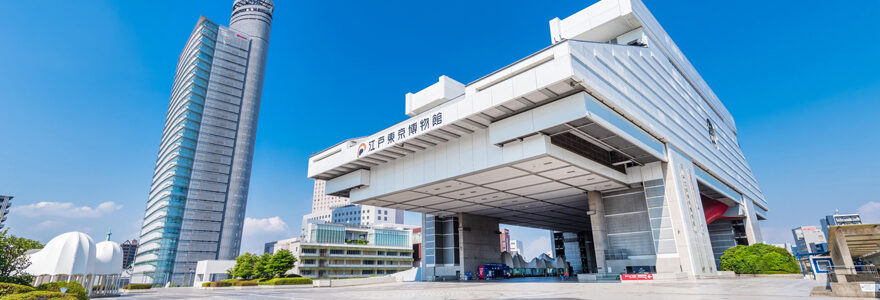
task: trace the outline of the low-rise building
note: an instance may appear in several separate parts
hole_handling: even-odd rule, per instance
[[[297,259],[295,266],[292,272],[310,278],[342,278],[380,276],[406,270],[412,267],[413,256],[412,230],[402,229],[371,228],[352,225],[309,223],[305,231],[306,235],[302,240],[291,243],[290,249]]]
[[[821,230],[815,226],[803,226],[792,229],[793,236],[797,249],[795,255],[820,252],[827,252],[827,242],[826,237],[822,230]]]
[[[195,270],[195,275],[193,283],[193,287],[201,287],[204,282],[218,281],[231,278],[227,273],[227,271],[233,268],[236,262],[235,260],[205,260],[201,261],[198,261]]]
[[[291,238],[277,241],[271,243],[271,248],[269,248],[269,243],[266,244],[266,253],[274,254],[278,251],[282,249],[286,249],[292,252],[294,251],[293,246],[301,240],[301,238]]]

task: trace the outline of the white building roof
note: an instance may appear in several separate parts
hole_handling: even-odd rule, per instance
[[[96,244],[95,274],[122,274],[123,252],[121,247],[118,243],[110,241],[104,241]]]
[[[78,274],[93,274],[95,270],[96,254],[96,245],[92,238],[86,234],[81,232],[69,232],[60,235],[49,241],[44,248],[39,251],[28,256],[31,264],[25,271],[30,274],[35,275]]]

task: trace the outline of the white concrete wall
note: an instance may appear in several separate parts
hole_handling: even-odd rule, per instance
[[[759,204],[767,205],[736,140],[736,136],[706,102],[701,99],[697,92],[664,56],[658,49],[650,48],[570,41],[572,54],[576,61],[574,71],[577,77],[581,78],[592,94],[619,113],[635,121],[644,129],[677,148],[694,162]],[[711,143],[706,122],[707,118],[713,122],[718,142],[718,148]]]
[[[195,271],[195,278],[193,282],[193,287],[200,287],[205,282],[211,281],[211,274],[224,274],[235,265],[235,260],[204,260],[202,261],[198,261]]]

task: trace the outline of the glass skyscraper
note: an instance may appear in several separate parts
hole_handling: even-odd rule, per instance
[[[170,281],[181,286],[192,282],[198,260],[233,259],[238,255],[244,218],[268,43],[274,5],[269,0],[235,0],[229,27],[220,26],[204,17],[199,19],[179,59],[145,215],[131,282],[164,284]]]

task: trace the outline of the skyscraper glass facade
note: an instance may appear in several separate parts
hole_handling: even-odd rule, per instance
[[[141,241],[135,261],[132,282],[189,284],[192,280],[197,262],[201,260],[233,259],[239,251],[259,106],[272,6],[271,1],[249,1],[237,0],[234,5],[234,11],[244,15],[261,14],[264,18],[258,21],[264,28],[246,22],[237,28],[234,23],[230,28],[218,25],[203,17],[199,19],[179,59],[158,157],[141,233]],[[262,10],[252,10],[253,6],[261,6]]]

